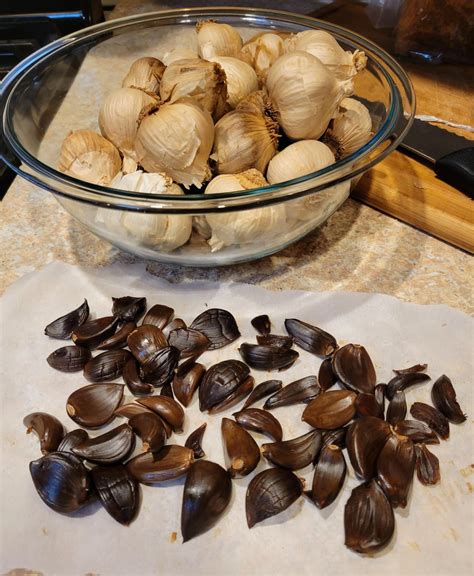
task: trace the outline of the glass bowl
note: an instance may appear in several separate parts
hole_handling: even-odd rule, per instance
[[[395,148],[411,125],[414,112],[414,94],[408,77],[394,59],[370,41],[344,28],[314,19],[283,12],[242,8],[197,8],[151,13],[114,20],[88,28],[60,39],[31,55],[10,72],[1,84],[2,136],[9,153],[3,158],[20,176],[53,193],[62,206],[89,230],[119,248],[146,258],[192,266],[210,266],[244,262],[271,254],[298,240],[324,222],[347,199],[351,187],[360,175],[380,161]],[[355,77],[355,96],[363,101],[369,109],[373,124],[373,137],[358,151],[322,170],[282,183],[245,191],[210,195],[188,194],[182,196],[135,193],[88,183],[63,174],[56,169],[62,140],[74,129],[98,130],[97,118],[102,101],[107,93],[119,87],[131,63],[142,55],[160,57],[175,46],[196,47],[195,23],[204,19],[213,19],[236,26],[245,41],[261,31],[297,32],[309,29],[322,29],[331,33],[345,50],[364,50],[368,59],[367,68]],[[124,225],[124,215],[135,212],[135,221],[145,228],[158,215],[175,224],[194,228],[189,241],[174,251],[164,251],[149,234],[136,234]],[[256,228],[246,242],[229,245],[213,252],[206,239],[206,214],[231,224],[238,219],[266,220],[267,224]]]

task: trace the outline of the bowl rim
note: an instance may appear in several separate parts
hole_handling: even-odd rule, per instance
[[[88,27],[63,37],[43,47],[29,56],[8,73],[0,85],[0,100],[3,110],[0,134],[10,151],[26,166],[26,170],[12,162],[0,148],[0,157],[19,175],[36,185],[61,196],[82,202],[112,208],[153,212],[178,213],[229,211],[264,206],[315,193],[348,180],[366,171],[386,157],[400,143],[412,124],[415,112],[415,95],[412,83],[407,74],[394,58],[372,41],[343,27],[306,16],[278,10],[232,7],[197,7],[157,11],[115,19]],[[390,108],[382,125],[365,145],[350,155],[327,167],[303,176],[275,184],[247,190],[206,195],[202,193],[179,196],[166,194],[143,194],[90,183],[69,176],[37,159],[25,149],[15,136],[10,111],[16,87],[29,75],[51,57],[64,52],[109,32],[172,18],[181,19],[175,24],[189,24],[201,18],[240,17],[243,24],[254,24],[261,28],[273,21],[304,26],[308,29],[320,29],[325,30],[375,55],[375,63],[390,89]],[[352,164],[356,162],[360,163],[364,158],[368,159],[354,170]],[[409,109],[404,111],[403,101],[408,104]],[[375,157],[370,158],[369,153],[376,153]],[[376,151],[390,140],[387,146]]]

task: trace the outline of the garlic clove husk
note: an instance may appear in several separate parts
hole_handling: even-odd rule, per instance
[[[271,110],[268,104],[266,96],[263,92],[256,92],[240,102],[236,109],[223,116],[215,126],[215,138],[212,158],[215,160],[218,174],[235,174],[253,168],[263,173],[272,157],[277,153],[279,124],[273,119]]]
[[[351,80],[339,81],[318,58],[306,52],[296,51],[284,55],[277,59],[268,72],[266,85],[268,90],[270,99],[275,109],[279,114],[279,122],[288,137],[295,140],[308,139],[318,139],[326,130],[331,119],[336,115],[339,104],[344,97],[353,93],[353,84]]]
[[[335,152],[336,158],[342,158],[351,154],[367,143],[371,136],[372,132],[372,120],[367,107],[357,100],[352,98],[344,98],[340,104],[339,115],[332,122],[332,124],[323,137],[323,141]]]
[[[161,79],[166,67],[164,63],[157,59],[152,57],[144,57],[133,62],[129,70],[122,83],[122,87],[136,88],[144,91],[158,94]]]
[[[237,58],[221,56],[213,56],[212,61],[218,63],[224,71],[227,81],[227,93],[228,91],[227,101],[231,108],[235,108],[241,100],[245,98],[250,94],[258,90],[258,78],[253,68],[245,62]]]
[[[179,60],[172,63],[167,67],[161,80],[160,89],[160,97],[163,102],[175,102],[183,97],[190,96],[212,115],[214,119],[220,118],[225,111],[227,96],[227,85],[225,72],[217,62],[212,62],[198,58]]]
[[[99,125],[102,135],[115,145],[125,156],[137,161],[134,143],[137,133],[139,118],[147,107],[156,104],[157,98],[150,95],[141,90],[134,88],[119,88],[107,96],[103,103],[102,107],[99,114]]]
[[[306,175],[315,172],[332,164],[336,161],[333,153],[327,145],[317,140],[301,140],[288,146],[274,156],[269,163],[267,171],[267,179],[270,184],[275,184]]]
[[[59,158],[58,169],[68,175],[94,184],[104,185],[108,185],[120,170],[122,163],[119,152],[113,144],[99,134],[89,130],[78,130],[69,134],[63,142]]]
[[[136,149],[139,163],[149,172],[164,172],[170,175],[174,181],[187,187],[193,184],[199,187],[210,175],[208,160],[214,142],[214,126],[210,114],[204,110],[191,98],[186,98],[177,102],[160,106],[158,110],[145,117],[140,124],[135,142]]]
[[[263,33],[245,43],[239,57],[253,67],[260,80],[265,81],[266,76],[269,69],[278,58],[285,53],[284,39],[281,35],[274,33]]]
[[[366,66],[367,60],[364,52],[357,50],[353,53],[349,51],[345,51],[331,34],[322,30],[308,30],[299,33],[286,39],[284,47],[285,52],[304,51],[316,56],[334,75],[338,80],[347,80],[353,77]]]
[[[237,57],[242,47],[242,40],[237,30],[228,24],[220,23],[210,20],[198,22],[196,26],[199,49],[199,55],[205,59],[209,59],[215,56],[226,56]]]
[[[199,57],[197,53],[194,49],[182,47],[183,48],[176,48],[171,50],[167,52],[161,57],[161,61],[167,66],[179,60],[188,59],[193,59]]]

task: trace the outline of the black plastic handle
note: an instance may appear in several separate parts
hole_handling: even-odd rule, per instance
[[[469,198],[474,199],[474,147],[469,147],[448,154],[437,160],[435,164],[435,174],[442,180],[456,188],[468,196]]]

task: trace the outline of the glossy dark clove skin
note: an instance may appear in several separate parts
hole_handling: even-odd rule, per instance
[[[115,410],[119,407],[122,401],[123,397],[124,386],[120,384],[108,383],[93,384],[82,387],[73,392],[69,397],[66,406],[66,410],[71,419],[80,426],[87,428],[97,428],[106,424],[113,419]]]
[[[214,414],[222,411],[227,409],[236,404],[245,398],[250,393],[253,388],[254,383],[254,379],[252,376],[248,376],[241,385],[228,395],[226,399],[219,403],[214,405],[208,410],[209,414]]]
[[[57,450],[64,436],[64,429],[62,424],[55,416],[42,412],[35,412],[26,416],[23,420],[23,424],[26,426],[28,435],[32,431],[34,431],[40,440],[40,448],[43,455]]]
[[[84,466],[79,458],[68,452],[53,452],[37,460],[30,462],[30,472],[36,489],[43,502],[57,512],[64,513],[75,512],[87,504],[91,491],[89,472]]]
[[[422,372],[427,369],[428,364],[417,364],[404,369],[393,369],[393,372],[399,375],[407,374],[412,373]]]
[[[89,350],[85,348],[77,346],[64,346],[54,351],[47,357],[47,361],[50,366],[55,369],[64,372],[74,372],[82,370],[87,363],[91,358],[91,354]]]
[[[181,520],[181,531],[184,543],[212,528],[218,521],[230,502],[232,491],[232,484],[230,476],[222,467],[211,461],[200,460],[192,464],[187,475],[183,493]]]
[[[142,364],[140,370],[140,377],[144,380],[153,384],[155,387],[162,386],[173,380],[174,372],[179,360],[179,351],[175,348],[170,346],[159,350],[146,362]]]
[[[355,408],[357,416],[372,416],[383,419],[383,411],[374,394],[359,393],[356,398],[355,403]]]
[[[406,436],[411,439],[413,443],[439,444],[440,441],[436,433],[425,423],[418,420],[404,420],[397,423],[394,428],[395,432],[400,435]]]
[[[265,410],[254,408],[248,408],[233,414],[234,417],[239,425],[241,425],[244,429],[254,431],[265,434],[275,441],[281,441],[283,435],[282,428],[279,422],[272,414]]]
[[[153,325],[159,328],[159,329],[163,329],[170,321],[174,314],[174,310],[166,305],[156,304],[149,309],[142,321],[142,325]]]
[[[322,436],[319,430],[314,430],[298,437],[290,440],[264,444],[261,447],[262,453],[264,457],[275,465],[292,470],[297,470],[305,467],[315,461],[318,455],[322,445]]]
[[[407,411],[407,407],[405,394],[403,390],[398,390],[390,401],[388,405],[386,416],[386,420],[393,426],[406,418]]]
[[[184,422],[185,414],[181,405],[174,399],[164,396],[151,396],[137,399],[137,402],[148,408],[157,414],[163,419],[168,422],[174,431],[182,431]]]
[[[268,398],[264,405],[264,409],[272,409],[278,407],[310,402],[320,394],[321,390],[316,376],[311,375],[290,383]]]
[[[169,345],[177,348],[180,352],[180,358],[182,359],[199,356],[207,350],[211,344],[209,339],[199,331],[189,328],[174,329],[169,335],[168,340]]]
[[[256,338],[258,344],[261,345],[281,348],[286,349],[292,348],[294,341],[292,337],[288,336],[271,334],[265,335],[257,335]]]
[[[136,329],[136,324],[133,322],[126,322],[113,334],[101,342],[97,345],[97,349],[102,350],[109,350],[121,348],[127,345],[128,336]]]
[[[320,366],[318,374],[318,380],[321,390],[325,391],[332,387],[337,381],[337,376],[334,372],[332,366],[332,358],[328,357],[323,360]]]
[[[243,360],[251,367],[258,370],[285,370],[294,364],[299,355],[295,350],[278,347],[247,343],[242,343],[238,350]]]
[[[246,401],[243,406],[243,409],[247,408],[259,401],[261,399],[271,394],[278,392],[282,387],[282,380],[268,380],[261,383],[256,386],[248,397]]]
[[[308,495],[316,506],[320,509],[327,507],[336,499],[343,485],[346,475],[346,464],[344,456],[340,447],[330,444],[322,449],[315,470],[313,479],[312,488]]]
[[[74,310],[55,320],[46,326],[44,332],[46,335],[52,338],[66,340],[71,338],[73,331],[81,326],[87,319],[89,315],[89,307],[86,299],[82,304]]]
[[[166,445],[158,453],[148,452],[142,453],[128,461],[126,467],[129,473],[140,482],[146,484],[150,484],[168,481],[178,478],[186,474],[194,460],[193,450],[177,445]]]
[[[112,308],[112,314],[123,322],[137,322],[145,312],[147,303],[145,297],[138,297],[124,296],[126,297],[112,298],[113,303]]]
[[[115,466],[96,466],[91,471],[91,477],[95,488],[101,502],[106,511],[118,522],[123,525],[129,525],[135,518],[138,512],[140,504],[140,491],[138,482],[131,476],[123,465],[117,465]]]
[[[348,344],[335,351],[332,360],[332,367],[339,380],[343,383],[345,387],[354,391],[364,393],[373,394],[376,383],[376,375],[374,366],[370,357],[366,350],[363,346],[356,344]]]
[[[434,405],[440,412],[444,414],[449,421],[456,424],[461,424],[466,420],[466,416],[463,412],[456,398],[456,392],[450,379],[445,375],[443,375],[437,379],[433,385],[431,393],[431,397]]]
[[[135,435],[131,427],[127,424],[123,424],[97,437],[90,438],[79,444],[72,449],[73,453],[79,457],[100,465],[105,465],[116,464],[124,461],[133,450],[135,446]]]
[[[238,424],[232,420],[227,418],[222,418],[221,429],[223,439],[225,458],[227,469],[232,478],[238,478],[246,476],[254,470],[260,461],[260,451],[258,446],[252,436]]]
[[[183,406],[187,407],[190,403],[196,390],[199,386],[206,371],[205,366],[199,363],[195,363],[184,375],[175,374],[173,381],[173,389],[175,397]]]
[[[270,334],[271,328],[271,322],[269,316],[265,314],[253,318],[251,321],[252,325],[259,334],[265,336]]]
[[[159,452],[166,443],[167,435],[161,419],[155,414],[151,412],[144,412],[131,417],[129,420],[129,425],[142,441],[142,450],[144,451]]]
[[[205,411],[222,402],[248,378],[250,371],[247,365],[240,361],[236,360],[226,360],[210,366],[203,378],[199,387],[199,403],[201,411]]]
[[[293,338],[296,345],[313,354],[326,357],[332,354],[338,348],[336,340],[332,335],[317,327],[297,319],[286,319],[285,324],[286,330]]]
[[[68,452],[73,453],[71,449],[89,439],[89,436],[86,430],[80,428],[71,431],[66,434],[61,441],[57,449],[58,452]]]
[[[349,499],[346,504],[344,514],[345,544],[349,549],[362,554],[371,554],[384,548],[390,541],[393,535],[395,526],[395,520],[392,507],[388,499],[376,480],[373,479],[354,488]]]
[[[95,348],[99,343],[110,336],[115,332],[119,320],[113,316],[109,316],[87,321],[73,331],[71,337],[74,344],[91,349]]]
[[[138,414],[147,413],[153,413],[151,410],[142,405],[135,402],[124,404],[115,410],[114,415],[119,417],[123,417],[129,419]],[[170,433],[172,432],[170,428]]]
[[[416,468],[417,476],[420,482],[425,485],[434,485],[441,481],[439,459],[429,450],[425,444],[415,445],[416,459]]]
[[[379,455],[377,463],[377,474],[378,480],[386,495],[394,508],[398,507],[405,508],[407,504],[409,492],[412,484],[415,467],[416,456],[413,442],[408,438],[392,434],[386,442]]]
[[[207,426],[207,422],[205,422],[191,433],[188,437],[185,442],[185,447],[192,449],[194,454],[194,459],[205,458],[205,453],[202,448],[202,439]]]
[[[144,382],[140,378],[138,365],[135,358],[130,358],[123,367],[122,377],[130,392],[135,396],[150,394],[154,391],[154,387],[152,384]]]
[[[251,528],[256,524],[276,515],[285,510],[301,496],[303,489],[302,481],[294,474],[289,470],[281,468],[272,468],[263,471],[255,476],[250,482],[247,489],[246,500],[246,514],[248,527]]]
[[[401,390],[405,390],[410,387],[430,380],[430,376],[424,373],[420,372],[409,372],[411,373],[398,374],[388,382],[386,392],[386,396],[388,400],[392,399],[396,391]]]
[[[356,394],[348,390],[336,390],[322,393],[309,403],[305,409],[302,416],[302,420],[306,422],[311,426],[315,428],[328,429],[336,429],[344,426],[355,416],[355,406]]]
[[[380,407],[381,418],[383,419],[385,412],[385,397],[387,385],[383,383],[382,383],[375,385],[374,394],[376,400]]]
[[[386,421],[370,416],[356,419],[350,426],[346,435],[346,444],[349,457],[354,470],[359,477],[365,480],[369,480],[376,475],[377,467],[377,461],[380,453],[391,433],[390,426]]]
[[[121,376],[125,365],[129,360],[133,358],[129,351],[120,349],[116,350],[110,350],[100,353],[89,361],[84,367],[83,373],[85,378],[92,383],[105,382],[113,380]]]
[[[131,352],[135,358],[140,364],[144,364],[151,360],[155,353],[159,350],[168,346],[167,340],[162,331],[158,327],[150,325],[144,325],[139,327],[130,334],[127,339],[127,342]]]
[[[213,309],[209,309],[198,315],[193,321],[190,327],[206,335],[210,342],[209,350],[213,350],[221,348],[231,343],[241,336],[234,316],[224,309]]]
[[[410,413],[412,417],[423,422],[429,426],[432,430],[436,432],[441,439],[448,439],[450,431],[449,428],[449,421],[439,410],[427,404],[420,402],[415,402],[410,409]]]
[[[322,431],[322,450],[329,445],[333,444],[341,448],[346,448],[346,435],[348,428],[348,426],[344,427],[333,430]]]

